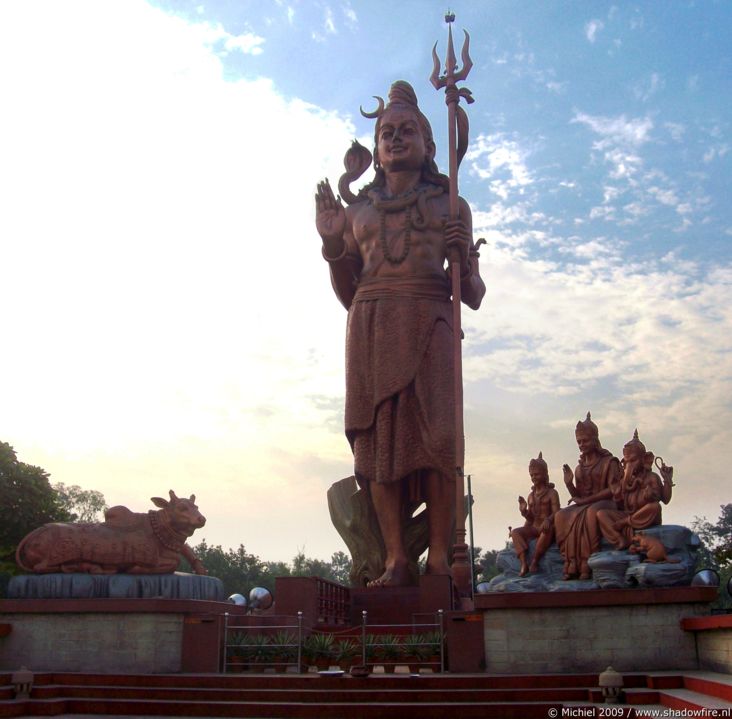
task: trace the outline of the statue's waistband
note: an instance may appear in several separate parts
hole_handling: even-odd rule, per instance
[[[404,278],[400,277],[382,277],[365,279],[360,282],[353,302],[392,298],[408,298],[450,301],[450,287],[447,275],[438,275],[420,276]]]

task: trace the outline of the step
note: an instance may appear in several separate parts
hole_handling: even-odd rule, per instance
[[[691,710],[700,709],[724,709],[728,710],[728,716],[732,716],[732,703],[698,692],[687,689],[667,689],[659,692],[659,698],[661,703],[670,709],[679,710],[687,709]]]
[[[77,698],[108,698],[150,700],[195,701],[221,702],[226,701],[287,701],[307,703],[320,703],[324,701],[345,702],[370,702],[376,700],[395,702],[433,703],[450,701],[461,702],[551,701],[587,701],[589,697],[588,689],[581,687],[569,688],[467,689],[373,688],[344,687],[335,689],[272,689],[267,687],[243,689],[181,688],[156,688],[100,686],[45,685],[33,688],[33,699]]]
[[[489,703],[479,702],[401,703],[396,705],[384,702],[365,703],[330,702],[326,704],[312,704],[277,702],[221,702],[213,706],[208,702],[192,702],[125,700],[70,699],[17,702],[0,707],[0,716],[10,717],[29,716],[57,716],[63,714],[103,714],[115,716],[132,715],[216,717],[291,717],[295,719],[419,719],[442,719],[452,714],[469,719],[491,718],[518,719],[546,719],[551,708],[561,714],[562,703],[531,702]]]
[[[338,688],[345,682],[361,682],[364,686],[386,688],[405,688],[417,683],[420,690],[427,688],[456,689],[484,688],[489,689],[552,688],[597,688],[598,674],[495,675],[491,674],[421,674],[417,676],[406,674],[373,674],[365,678],[323,676],[315,673],[303,674],[258,674],[254,673],[232,674],[118,674],[52,673],[40,672],[34,675],[34,686],[53,684],[81,686],[91,685],[147,687],[242,688],[261,688],[263,681],[271,689],[314,688]],[[646,686],[646,675],[628,675],[625,682],[629,686]],[[0,685],[10,685],[10,674],[0,675]]]

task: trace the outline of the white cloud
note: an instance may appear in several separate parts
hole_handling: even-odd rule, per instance
[[[668,130],[671,137],[674,141],[680,142],[683,138],[686,129],[683,124],[670,122],[664,123],[664,127]]]
[[[705,164],[709,164],[715,160],[715,159],[724,157],[730,150],[730,146],[725,143],[708,148],[704,153],[702,159]]]
[[[470,146],[466,154],[465,159],[470,162],[471,172],[483,179],[489,180],[491,191],[505,201],[512,192],[522,193],[526,187],[534,181],[525,163],[528,153],[517,141],[507,138],[504,133],[496,133],[491,135],[480,134]]]
[[[353,8],[350,2],[346,2],[341,8],[343,14],[347,25],[351,30],[355,30],[358,25],[358,17],[356,12]]]
[[[0,115],[0,189],[4,266],[14,269],[0,286],[0,303],[14,309],[4,328],[19,350],[4,358],[0,436],[14,444],[22,459],[47,467],[55,480],[100,489],[109,501],[143,509],[150,491],[196,492],[210,522],[204,535],[231,546],[245,540],[248,548],[269,558],[288,558],[295,553],[270,532],[272,523],[288,525],[298,540],[311,535],[314,515],[325,528],[313,549],[325,557],[340,541],[329,525],[323,494],[329,482],[349,473],[347,442],[324,423],[327,413],[311,397],[341,397],[344,313],[332,293],[313,223],[312,195],[318,178],[340,176],[343,154],[355,133],[350,121],[295,99],[285,100],[269,80],[225,82],[219,52],[225,36],[216,25],[187,23],[139,1],[46,5],[41,23],[32,5],[0,5],[0,65],[13,70],[0,75],[0,94],[15,111]],[[299,460],[289,465],[278,458],[284,447]],[[35,45],[28,45],[26,29],[34,28]],[[328,461],[330,474],[315,471]],[[303,514],[291,516],[294,501]]]
[[[664,87],[665,82],[661,76],[654,71],[649,77],[635,84],[632,89],[634,97],[639,101],[646,102],[660,90]]]
[[[624,146],[637,147],[648,141],[650,132],[653,128],[653,123],[650,117],[629,119],[623,114],[616,117],[594,116],[585,113],[577,112],[571,122],[585,124],[594,132],[603,138],[595,145],[599,149],[604,149],[616,144]]]
[[[594,19],[586,23],[584,30],[586,38],[590,43],[594,43],[596,41],[597,33],[601,31],[604,27],[604,22],[598,19]]]
[[[332,8],[326,6],[325,11],[324,22],[324,26],[326,33],[331,34],[337,34]]]

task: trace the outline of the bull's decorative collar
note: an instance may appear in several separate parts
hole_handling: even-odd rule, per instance
[[[176,552],[181,553],[185,544],[186,535],[176,532],[175,529],[165,522],[163,518],[164,510],[149,510],[148,514],[153,532],[156,537],[162,545],[171,550]]]

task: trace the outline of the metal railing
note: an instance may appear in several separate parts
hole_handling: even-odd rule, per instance
[[[296,624],[267,624],[261,625],[232,623],[235,618],[227,612],[223,616],[223,638],[221,660],[223,673],[238,666],[256,667],[262,669],[296,667],[296,671],[301,671],[303,655],[303,613],[298,611]]]
[[[223,638],[221,656],[222,672],[241,671],[308,671],[308,664],[324,669],[338,664],[346,670],[359,659],[362,665],[370,671],[379,665],[387,672],[394,671],[397,666],[408,665],[411,673],[423,668],[438,672],[445,672],[445,627],[443,610],[438,610],[435,622],[403,624],[368,624],[368,612],[363,610],[361,624],[338,632],[325,632],[312,627],[303,627],[303,612],[298,612],[295,624],[253,624],[237,622],[238,617],[225,613],[223,617]]]

